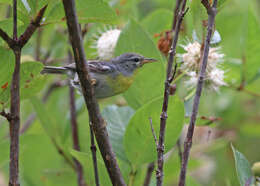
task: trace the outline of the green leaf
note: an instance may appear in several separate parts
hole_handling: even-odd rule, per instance
[[[50,113],[42,102],[42,101],[35,97],[32,97],[30,100],[37,115],[40,121],[41,125],[45,131],[48,136],[52,139],[58,139],[62,136],[60,134],[61,130],[60,130],[56,120],[55,121],[55,116],[51,113]],[[60,141],[55,141],[58,142]]]
[[[158,34],[164,31],[172,29],[171,28],[173,14],[172,11],[165,9],[157,9],[142,20],[142,24],[145,29],[153,36],[154,34]],[[157,40],[160,38],[158,37],[155,39]],[[154,24],[155,23],[157,24]]]
[[[21,64],[21,73],[20,71],[21,77],[20,81],[21,91],[21,99],[29,98],[31,97],[40,91],[44,86],[45,79],[44,76],[40,75],[40,73],[43,67],[43,64],[39,62],[33,61],[29,61],[31,62],[25,62]]]
[[[1,76],[0,81],[0,108],[2,107],[6,107],[9,101],[10,92],[11,76],[13,72],[14,68],[14,56],[11,50],[6,49],[0,46],[0,67],[1,65],[0,72]]]
[[[239,181],[241,186],[251,185],[251,184],[253,180],[253,175],[251,171],[251,167],[248,161],[245,156],[234,148],[232,144],[231,145],[232,149],[235,160],[236,170]]]
[[[124,96],[128,102],[131,107],[135,109],[157,97],[163,94],[164,69],[164,63],[163,65],[164,60],[153,42],[149,36],[135,20],[131,20],[125,27],[122,31],[119,38],[115,51],[116,56],[128,52],[135,52],[144,55],[144,56],[154,58],[159,61],[155,63],[148,64],[142,67],[137,74],[134,82],[127,92],[124,93]]]
[[[76,3],[77,12],[79,20],[80,23],[99,22],[105,23],[108,24],[113,24],[117,23],[118,19],[116,14],[114,10],[108,5],[108,3],[101,0],[78,0]]]
[[[37,62],[33,61],[34,62],[25,62],[21,64],[20,68],[20,85],[21,99],[24,99],[29,98],[37,93],[44,87],[44,83],[45,79],[44,77],[40,75],[40,72],[43,67],[42,63]],[[6,61],[1,60],[0,63],[1,67],[0,71],[1,75],[0,84],[1,88],[0,89],[0,101],[1,105],[5,107],[9,104],[10,98],[10,89],[12,76],[14,68],[14,60],[12,52],[3,48],[0,47],[0,55],[1,59],[5,59]]]
[[[107,123],[107,128],[109,135],[110,140],[112,144],[113,152],[115,152],[118,158],[119,158],[125,161],[129,161],[128,160],[125,154],[125,150],[123,144],[123,137],[125,133],[125,131],[130,119],[134,113],[134,110],[130,107],[127,106],[123,107],[119,107],[115,105],[110,105],[112,106],[107,106],[102,112],[102,116],[103,116]]]
[[[124,147],[126,151],[126,155],[133,165],[140,165],[144,163],[153,162],[156,158],[156,145],[152,133],[150,125],[149,118],[152,118],[153,127],[158,140],[159,129],[160,127],[160,117],[162,106],[163,100],[162,96],[146,104],[138,110],[135,114],[131,119],[126,130],[124,141]],[[181,133],[183,127],[184,115],[184,106],[180,99],[176,96],[170,96],[168,108],[168,115],[166,128],[165,139],[165,153],[174,146]]]
[[[87,180],[89,185],[94,185],[94,172],[92,155],[88,153],[81,152],[71,149],[70,151],[71,155],[75,158],[81,163],[84,168],[84,171],[87,176],[86,179]],[[97,156],[97,162],[99,177],[101,184],[102,185],[106,185],[111,182],[110,181],[105,165],[102,159],[99,158],[99,156]]]
[[[249,9],[248,16],[248,21],[247,32],[248,30],[247,36],[246,55],[245,63],[246,71],[246,79],[249,80],[253,78],[260,69],[260,65],[259,61],[260,57],[260,52],[259,54],[260,47],[259,42],[260,44],[260,34],[259,36],[260,30],[260,25],[256,18],[256,17],[251,9]]]

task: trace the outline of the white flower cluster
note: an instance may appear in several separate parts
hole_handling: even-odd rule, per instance
[[[187,45],[182,45],[182,46],[186,52],[186,53],[178,55],[178,57],[180,57],[182,62],[181,69],[186,72],[189,78],[186,82],[186,85],[191,88],[193,88],[196,86],[198,79],[202,54],[201,45],[199,42],[196,41],[192,43],[188,43]],[[224,72],[223,70],[219,68],[219,66],[223,60],[224,54],[220,54],[220,49],[221,48],[218,47],[214,48],[210,48],[209,50],[208,61],[206,70],[205,81],[205,87],[206,87],[213,90],[218,91],[219,87],[227,84],[224,81]]]
[[[121,32],[121,30],[117,29],[111,29],[113,30],[109,30],[101,34],[101,36],[97,39],[96,43],[96,47],[98,55],[99,58],[104,60],[108,60],[114,57],[114,50],[118,40],[119,36]]]

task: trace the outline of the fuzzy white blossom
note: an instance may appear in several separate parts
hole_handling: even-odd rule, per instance
[[[185,84],[190,88],[194,88],[196,86],[199,74],[202,54],[201,45],[199,42],[196,41],[192,43],[188,43],[187,45],[182,45],[183,48],[186,52],[182,54],[177,54],[179,55],[177,56],[181,58],[182,65],[181,63],[181,69],[187,73],[188,79]],[[219,68],[219,67],[222,61],[223,63],[224,54],[220,53],[220,47],[211,47],[209,50],[207,68],[206,67],[205,83],[205,87],[212,90],[218,91],[219,87],[227,84],[224,81],[224,72],[223,70]]]
[[[97,50],[98,56],[99,58],[104,60],[108,60],[114,57],[114,50],[118,40],[119,36],[121,32],[121,30],[117,29],[111,29],[113,30],[109,30],[101,34],[99,38],[98,38],[96,42],[96,46],[95,46]]]

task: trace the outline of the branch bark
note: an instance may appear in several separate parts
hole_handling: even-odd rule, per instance
[[[10,38],[7,33],[0,29],[0,35],[3,39],[9,46],[12,50],[15,56],[15,64],[14,71],[12,76],[11,85],[10,98],[11,96],[10,107],[10,116],[8,120],[10,124],[9,126],[10,134],[10,153],[9,176],[9,186],[20,186],[19,179],[19,140],[20,118],[20,68],[21,52],[22,48],[27,42],[29,40],[39,24],[43,16],[46,7],[40,11],[36,17],[33,22],[34,26],[33,28],[29,25],[26,30],[29,34],[25,34],[26,38],[21,36],[18,40],[17,31],[17,0],[13,0],[13,38]]]
[[[164,150],[164,144],[165,132],[167,116],[168,103],[170,92],[170,84],[171,82],[174,78],[175,73],[176,73],[176,68],[174,68],[175,70],[173,73],[172,71],[173,63],[176,52],[176,48],[181,24],[184,16],[187,10],[185,10],[186,4],[186,0],[177,3],[177,5],[176,10],[181,10],[174,14],[177,15],[176,21],[177,20],[176,26],[174,31],[175,31],[174,37],[173,40],[170,51],[167,68],[166,72],[166,76],[164,93],[164,97],[161,116],[160,117],[160,127],[159,142],[157,148],[157,158],[158,158],[157,162],[158,166],[156,174],[157,182],[157,186],[162,186],[163,182],[163,168],[164,160],[163,156]]]
[[[72,85],[69,86],[69,91],[70,109],[70,120],[72,132],[72,134],[73,148],[78,151],[80,151],[79,137],[78,130],[78,126],[76,110],[75,95],[75,91]],[[83,168],[80,162],[74,158],[74,162],[76,167],[76,171],[78,179],[77,178],[78,184],[78,186],[86,186],[86,184],[84,178]],[[71,63],[72,61],[72,55],[70,51],[68,53],[68,62]]]
[[[190,150],[192,145],[192,141],[195,125],[200,99],[201,94],[202,90],[205,73],[207,65],[208,56],[210,44],[211,37],[213,32],[214,22],[215,24],[215,18],[217,11],[216,6],[217,8],[217,0],[214,0],[212,7],[209,5],[208,1],[204,0],[201,0],[202,3],[206,9],[208,14],[208,23],[207,34],[204,47],[203,49],[202,62],[200,69],[200,72],[196,90],[196,92],[193,105],[192,114],[190,119],[189,126],[186,138],[184,144],[184,150],[182,160],[182,165],[179,180],[179,186],[185,186],[186,173],[189,156]]]
[[[68,29],[73,50],[76,64],[76,68],[81,84],[83,94],[88,110],[90,121],[93,126],[93,130],[102,156],[104,161],[111,180],[112,184],[118,186],[125,185],[123,178],[116,160],[115,154],[113,153],[111,144],[110,143],[107,130],[106,128],[106,124],[100,113],[99,107],[96,99],[94,93],[93,89],[91,85],[91,81],[87,65],[83,46],[82,41],[82,37],[77,18],[75,4],[75,0],[63,0],[64,7],[66,16]]]
[[[153,162],[151,163],[149,163],[147,169],[145,180],[143,186],[149,186],[150,184],[151,178],[155,167],[155,163]]]
[[[90,148],[92,153],[92,157],[94,170],[95,180],[96,186],[99,186],[100,185],[99,180],[98,168],[97,164],[96,149],[95,141],[93,131],[92,125],[89,121],[90,133],[91,144]]]

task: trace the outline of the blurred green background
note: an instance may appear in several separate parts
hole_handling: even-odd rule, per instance
[[[260,144],[260,31],[259,23],[260,5],[257,0],[246,1],[242,0],[219,0],[215,29],[220,33],[221,41],[218,45],[225,56],[223,64],[227,86],[222,87],[219,92],[206,92],[202,94],[197,123],[192,151],[188,169],[187,186],[217,186],[221,185],[232,186],[240,185],[236,173],[234,158],[230,144],[243,153],[251,165],[259,160]],[[18,32],[22,33],[32,18],[38,10],[48,3],[43,25],[35,34],[22,51],[21,104],[21,121],[23,130],[20,137],[20,180],[22,186],[42,185],[55,186],[77,185],[75,172],[58,152],[56,147],[61,148],[69,159],[76,158],[83,164],[85,181],[90,185],[94,185],[94,180],[90,146],[90,140],[88,118],[83,98],[78,93],[76,97],[81,153],[72,149],[72,142],[69,113],[69,93],[68,86],[62,86],[67,78],[63,76],[44,76],[39,73],[44,65],[66,65],[69,46],[62,1],[46,0],[18,1]],[[159,130],[159,117],[161,109],[166,64],[167,60],[157,47],[160,34],[171,29],[175,0],[76,0],[78,14],[81,25],[87,27],[87,32],[84,38],[85,53],[89,60],[97,57],[96,49],[90,48],[95,45],[95,36],[111,27],[121,29],[122,31],[115,50],[115,55],[127,52],[137,52],[147,56],[157,58],[160,62],[143,68],[134,83],[126,93],[99,101],[102,113],[108,124],[107,126],[113,149],[117,156],[120,167],[126,181],[130,185],[143,185],[148,163],[156,161],[156,150],[151,131],[148,118],[152,117],[155,130],[157,135]],[[170,99],[166,137],[166,149],[167,153],[165,162],[164,185],[177,185],[180,165],[177,149],[175,145],[177,140],[181,135],[182,127],[189,122],[189,116],[192,100],[184,101],[189,92],[183,84],[185,79],[177,81],[177,95]],[[176,53],[183,53],[181,46],[193,41],[192,34],[195,30],[200,40],[206,30],[202,25],[202,21],[207,19],[207,14],[199,0],[192,0],[187,3],[189,10],[184,19]],[[10,50],[0,38],[0,109],[9,109],[9,99],[10,81],[14,65],[14,58]],[[9,153],[8,122],[1,116],[0,121],[0,186],[5,186],[8,182]],[[12,31],[11,1],[0,0],[0,27],[11,35]],[[101,185],[111,185],[101,156],[97,150]],[[155,185],[156,180],[154,171],[150,185]],[[50,92],[46,101],[41,100]],[[209,118],[218,118],[212,123]]]

